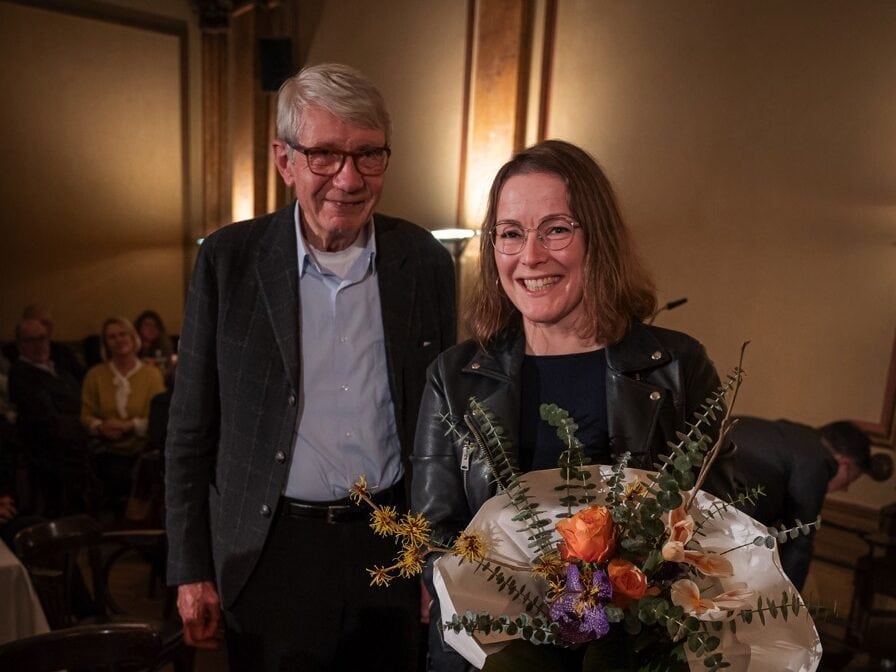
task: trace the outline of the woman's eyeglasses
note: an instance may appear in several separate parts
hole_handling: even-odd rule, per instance
[[[499,222],[492,231],[492,241],[497,251],[503,254],[512,255],[520,253],[525,246],[529,233],[535,232],[536,238],[545,249],[552,251],[559,251],[569,246],[573,239],[575,230],[582,227],[570,218],[557,216],[541,222],[537,228],[527,229],[516,223],[507,222],[503,223]]]

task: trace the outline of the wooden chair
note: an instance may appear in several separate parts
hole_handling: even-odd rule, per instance
[[[853,583],[853,600],[850,611],[847,638],[849,644],[869,654],[873,660],[896,660],[896,609],[892,605],[896,595],[896,537],[882,532],[862,535],[869,547],[869,553],[857,559]]]
[[[161,649],[161,643],[158,633],[147,624],[135,623],[88,625],[59,630],[14,641],[0,646],[0,668],[6,672],[53,672],[64,669],[133,671],[153,669]]]
[[[29,572],[51,629],[66,628],[75,625],[142,621],[154,629],[161,638],[160,663],[171,662],[176,672],[190,672],[193,666],[194,650],[183,642],[181,625],[179,621],[137,619],[124,613],[110,593],[108,580],[115,563],[125,556],[125,551],[131,548],[131,537],[146,543],[147,538],[156,537],[156,547],[164,540],[164,530],[104,533],[97,521],[85,515],[75,515],[26,528],[17,534],[14,541],[17,553]],[[80,571],[79,558],[85,556],[91,590],[87,590]],[[104,560],[103,549],[111,550]]]

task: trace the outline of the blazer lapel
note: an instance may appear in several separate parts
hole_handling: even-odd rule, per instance
[[[300,351],[298,272],[297,246],[294,217],[294,204],[275,213],[269,229],[260,239],[255,271],[259,286],[282,359],[288,380],[294,389],[298,390]]]
[[[411,321],[417,290],[417,273],[408,272],[404,267],[413,262],[408,257],[407,246],[396,239],[393,224],[386,218],[374,215],[374,228],[376,239],[376,267],[383,323],[384,338],[394,406],[399,426],[404,415],[403,400],[404,396],[402,372],[406,350],[413,344],[408,343],[409,334],[413,333]]]

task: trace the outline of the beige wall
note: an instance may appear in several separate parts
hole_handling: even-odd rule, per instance
[[[189,222],[198,218],[199,197],[196,191],[199,154],[189,145],[190,134],[197,138],[198,116],[181,88],[183,72],[197,83],[196,58],[183,60],[180,37],[151,29],[0,1],[0,87],[7,95],[0,109],[0,134],[4,157],[1,190],[5,222],[0,267],[0,338],[9,338],[23,306],[33,301],[49,307],[57,323],[57,338],[77,339],[96,331],[103,318],[116,314],[133,317],[144,308],[157,308],[172,331],[180,331],[184,291],[184,239],[190,236]],[[176,19],[187,25],[193,19],[186,2],[132,2],[118,4],[146,13],[148,19]]]
[[[627,216],[658,283],[661,302],[688,296],[687,305],[658,317],[657,324],[686,331],[703,340],[721,371],[734,366],[741,340],[751,340],[739,412],[818,424],[841,417],[876,423],[880,421],[888,362],[896,329],[896,169],[896,4],[877,1],[703,2],[560,0],[549,134],[582,144],[598,158],[616,185]],[[852,498],[893,498],[893,483],[870,485]]]
[[[392,0],[388,2],[370,2],[366,0],[330,0],[324,4],[315,33],[308,47],[308,64],[337,61],[358,67],[377,84],[387,101],[393,120],[393,152],[380,211],[410,219],[429,229],[456,226],[462,119],[463,86],[466,32],[466,3],[458,0]]]

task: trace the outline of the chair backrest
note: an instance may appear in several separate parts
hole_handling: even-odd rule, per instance
[[[102,668],[115,670],[122,666],[129,670],[153,668],[161,649],[161,643],[158,633],[149,625],[134,623],[79,626],[17,640],[0,646],[0,668],[5,672],[52,672],[65,669],[90,670]]]
[[[83,614],[75,613],[87,611],[97,616],[106,616],[106,586],[103,572],[101,547],[104,532],[98,522],[87,515],[75,515],[36,525],[21,530],[13,540],[17,554],[31,574],[51,627],[55,628],[73,625]],[[78,562],[79,555],[83,552],[87,557],[93,593],[89,594],[84,583]]]

